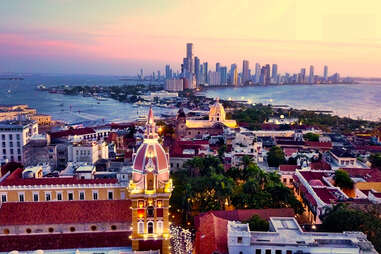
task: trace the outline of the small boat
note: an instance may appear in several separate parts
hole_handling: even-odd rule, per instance
[[[11,94],[11,90],[9,89],[7,90],[8,94]]]
[[[107,101],[107,99],[103,97],[97,96],[94,98],[99,101]]]

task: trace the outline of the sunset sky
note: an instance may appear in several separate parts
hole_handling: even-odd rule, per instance
[[[303,67],[309,68],[310,63],[315,65],[315,73],[322,74],[323,64],[328,64],[330,73],[339,72],[344,76],[381,76],[381,0],[373,0],[214,0],[85,0],[0,0],[0,72],[78,73],[99,74],[120,74],[125,75],[136,74],[141,67],[147,73],[158,70],[163,71],[167,62],[177,71],[185,54],[185,43],[194,42],[194,54],[214,68],[216,61],[229,66],[236,62],[241,70],[243,58],[249,60],[251,69],[257,61],[261,64],[277,63],[280,72],[297,72]]]

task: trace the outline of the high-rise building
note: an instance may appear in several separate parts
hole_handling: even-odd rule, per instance
[[[186,46],[186,50],[187,48],[186,52],[187,64],[187,69],[186,67],[187,72],[193,73],[193,44],[191,43],[187,43]]]
[[[182,78],[180,79],[167,79],[165,83],[165,90],[173,92],[183,91],[184,87],[184,79]]]
[[[255,83],[259,83],[260,79],[261,71],[261,67],[259,63],[256,63],[255,68]]]
[[[171,79],[172,77],[172,71],[170,67],[170,65],[166,65],[165,68],[165,79],[168,80],[166,79]]]
[[[277,78],[278,74],[278,68],[277,64],[273,64],[272,67],[272,73],[271,78],[274,82]]]
[[[216,72],[219,72],[220,70],[220,64],[218,61],[216,64]]]
[[[268,64],[266,64],[265,69],[266,73],[265,74],[265,84],[269,84],[271,83],[270,70],[270,65]]]
[[[204,81],[206,83],[210,82],[209,81],[208,76],[208,62],[204,62],[203,65]]]
[[[238,71],[237,66],[236,64],[232,64],[231,66],[230,73],[230,83],[235,86],[238,85]]]
[[[300,83],[305,83],[306,79],[305,81],[306,75],[306,69],[305,68],[301,68],[300,77]]]
[[[208,76],[208,80],[209,80],[208,84],[211,86],[217,86],[221,85],[221,76],[219,72],[217,72],[209,71]]]
[[[248,80],[249,82],[249,61],[247,60],[243,60],[242,76],[242,83],[245,84]]]
[[[220,67],[219,71],[221,78],[220,77],[221,85],[227,85],[227,67],[225,66],[221,66],[223,67]]]
[[[194,62],[195,66],[194,67],[194,71],[196,79],[196,83],[199,84],[200,82],[200,60],[197,56],[194,58]]]
[[[324,81],[327,82],[328,80],[328,67],[326,64],[324,67]]]
[[[314,83],[314,67],[312,64],[310,67],[309,79],[309,83],[312,83],[310,84]]]

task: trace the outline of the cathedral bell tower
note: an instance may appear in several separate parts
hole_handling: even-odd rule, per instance
[[[146,129],[143,142],[135,154],[133,154],[133,160],[132,179],[129,185],[129,197],[132,203],[132,232],[131,236],[132,244],[133,251],[159,250],[164,254],[170,253],[169,240],[170,236],[169,223],[169,200],[172,190],[172,182],[169,178],[169,156],[158,141],[158,137],[156,130],[152,108],[150,108],[146,125]]]

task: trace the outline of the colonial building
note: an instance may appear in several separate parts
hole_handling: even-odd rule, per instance
[[[217,99],[216,103],[210,107],[209,116],[209,120],[193,120],[187,119],[185,113],[181,108],[177,116],[176,129],[176,135],[179,139],[183,138],[187,138],[191,139],[197,137],[201,137],[204,135],[212,135],[210,136],[219,135],[223,135],[223,128],[236,128],[239,126],[235,120],[226,120],[226,113],[222,104]]]
[[[170,236],[169,227],[169,200],[172,190],[172,182],[169,178],[169,173],[170,169],[169,162],[169,156],[158,142],[158,134],[156,133],[153,113],[152,108],[150,108],[143,142],[135,154],[133,154],[133,164],[132,179],[129,186],[129,195],[132,205],[132,235],[131,237],[133,250],[151,250],[160,249],[163,254],[170,253],[169,246],[169,240]]]

